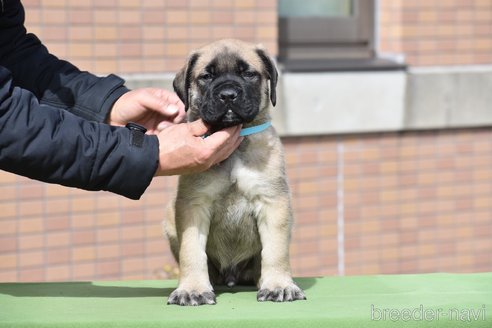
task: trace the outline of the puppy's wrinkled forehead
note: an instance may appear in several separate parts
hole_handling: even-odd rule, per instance
[[[196,68],[195,72],[199,74],[203,72],[210,72],[220,74],[220,73],[239,72],[246,70],[251,69],[261,72],[263,67],[260,59],[254,47],[245,43],[234,41],[236,42],[232,42],[217,43],[200,49],[197,52],[199,56],[196,63]]]

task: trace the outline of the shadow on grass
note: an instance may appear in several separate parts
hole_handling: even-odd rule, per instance
[[[5,294],[17,297],[84,297],[105,298],[158,297],[168,297],[175,288],[143,287],[117,286],[107,286],[95,285],[91,282],[68,282],[64,283],[32,283],[10,284],[0,284],[0,294]]]
[[[25,283],[13,284],[15,283],[0,284],[0,294],[4,294],[16,297],[78,297],[111,298],[129,298],[133,297],[137,298],[148,297],[168,297],[175,288],[145,287],[115,286],[107,286],[95,285],[91,282],[63,282],[61,283]],[[236,286],[232,288],[225,286],[216,286],[215,289],[217,295],[225,293],[230,293],[253,292],[257,291],[256,286]],[[294,281],[304,290],[308,290],[316,284],[316,278],[298,278]]]

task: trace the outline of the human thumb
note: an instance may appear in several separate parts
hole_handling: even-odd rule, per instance
[[[206,124],[200,119],[189,123],[188,123],[191,131],[194,136],[201,136],[205,135],[208,131],[208,128]]]

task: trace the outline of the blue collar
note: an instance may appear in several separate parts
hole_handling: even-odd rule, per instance
[[[259,125],[246,128],[243,128],[240,132],[240,136],[246,136],[262,132],[268,128],[272,125],[270,121],[268,121],[264,123]]]
[[[268,128],[272,125],[270,121],[268,121],[264,123],[256,126],[252,126],[247,128],[241,129],[240,134],[241,137],[247,136],[258,133],[262,132]],[[203,134],[202,138],[206,138],[210,135],[208,133],[204,135]]]

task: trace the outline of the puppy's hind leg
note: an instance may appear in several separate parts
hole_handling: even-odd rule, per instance
[[[190,305],[215,304],[216,301],[214,292],[209,280],[206,250],[206,246],[210,223],[210,216],[209,209],[203,206],[195,205],[185,205],[176,200],[176,230],[178,235],[179,247],[179,260],[180,276],[178,288],[170,294],[167,304]]]

